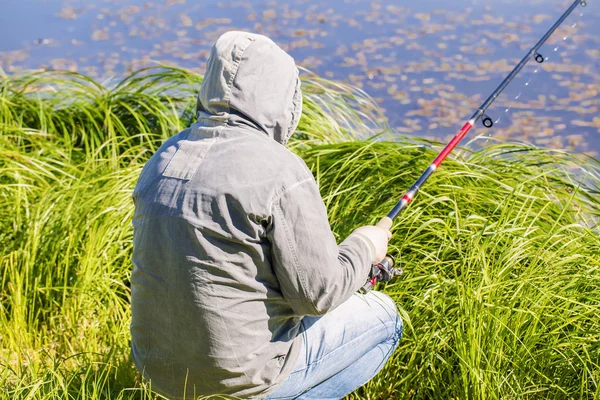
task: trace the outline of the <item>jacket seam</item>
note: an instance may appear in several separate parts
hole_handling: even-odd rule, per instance
[[[228,108],[230,114],[231,110],[230,99],[232,90],[233,82],[235,79],[239,70],[239,66],[241,63],[242,57],[245,52],[248,48],[254,41],[253,37],[247,36],[246,38],[248,42],[245,46],[239,48],[236,54],[236,58],[234,62],[231,76],[228,82],[227,88],[227,92],[224,99]]]
[[[309,177],[310,178],[314,178],[311,171],[302,158],[288,149],[286,147],[286,151],[287,150],[291,153],[298,164],[304,172],[306,172]]]
[[[213,135],[213,141],[209,143],[209,144],[203,156],[198,165],[191,175],[186,184],[191,181],[192,181],[194,177],[198,172],[199,171],[201,166],[204,161],[208,156],[209,152],[216,143],[220,141],[221,137],[220,138],[220,134],[224,128],[223,126],[217,128],[215,133]]]
[[[298,300],[302,300],[303,302],[308,304],[314,313],[318,314],[318,311],[314,304],[309,299],[306,295],[308,292],[304,273],[299,267],[298,257],[297,254],[296,249],[292,242],[290,237],[288,225],[284,217],[280,207],[278,207],[281,215],[281,223],[285,233],[286,241],[292,257],[293,266],[299,279],[302,291],[301,297],[288,299],[288,301]]]
[[[286,137],[282,141],[285,146],[288,141],[293,135],[297,127],[297,123],[300,119],[302,107],[302,102],[301,81],[298,75],[296,78],[296,86],[292,100],[292,117],[286,133]],[[297,112],[299,108],[300,112]]]
[[[284,190],[280,193],[275,196],[271,201],[268,208],[269,212],[269,214],[272,214],[273,206],[276,202],[280,200],[282,196],[299,186],[312,180],[312,176],[299,181],[286,188],[284,186]]]

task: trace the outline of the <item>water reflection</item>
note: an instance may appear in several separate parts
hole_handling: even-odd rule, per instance
[[[456,1],[422,0],[415,2],[349,0],[324,2],[309,0],[291,2],[271,1],[198,1],[172,0],[162,1],[4,0],[0,17],[0,66],[9,73],[24,68],[63,68],[80,71],[104,79],[159,61],[173,63],[202,71],[211,45],[223,31],[241,29],[267,34],[292,54],[299,64],[329,78],[351,82],[371,94],[385,109],[391,124],[398,132],[445,139],[455,131],[571,2],[567,1]],[[540,51],[547,60],[542,64],[530,63],[488,112],[497,124],[490,133],[499,140],[518,139],[546,146],[600,152],[600,50],[599,5],[591,0],[586,8],[578,8]],[[478,133],[488,133],[479,127]]]

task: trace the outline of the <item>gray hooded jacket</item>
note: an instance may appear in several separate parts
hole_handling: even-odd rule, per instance
[[[372,250],[362,236],[352,234],[338,246],[329,226],[325,207],[312,174],[302,160],[284,147],[297,125],[301,111],[301,93],[297,69],[292,58],[266,37],[242,32],[230,32],[223,35],[213,48],[198,100],[198,122],[166,141],[145,166],[135,189],[133,272],[131,280],[132,334],[132,356],[137,367],[152,384],[152,389],[172,398],[217,394],[227,394],[248,398],[262,398],[287,379],[297,359],[302,338],[298,335],[302,316],[322,315],[345,301],[364,284],[369,271]]]

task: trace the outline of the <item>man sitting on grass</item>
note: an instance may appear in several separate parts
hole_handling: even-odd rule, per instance
[[[132,355],[136,366],[150,382],[152,389],[171,398],[192,398],[203,395],[225,394],[246,398],[290,399],[339,399],[367,382],[382,368],[401,338],[402,324],[393,301],[382,293],[370,292],[365,295],[355,293],[366,281],[372,264],[384,258],[391,233],[374,225],[358,228],[338,246],[330,228],[326,211],[313,176],[303,161],[284,147],[300,120],[302,101],[298,71],[293,59],[267,37],[241,32],[224,33],[213,47],[197,102],[197,123],[167,140],[145,166],[135,189],[133,273],[131,278],[132,326]]]

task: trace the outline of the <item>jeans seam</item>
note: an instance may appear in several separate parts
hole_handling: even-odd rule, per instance
[[[306,327],[303,320],[300,321],[302,332],[302,336],[304,351],[304,356],[305,364],[308,368],[309,361],[308,354],[308,342],[306,332]]]
[[[324,360],[327,357],[334,352],[342,349],[348,345],[351,344],[361,338],[365,335],[367,335],[376,330],[380,327],[375,327],[370,330],[365,332],[348,342],[324,355],[316,361],[310,364],[308,362],[308,354],[306,354],[306,367],[302,369],[292,372],[291,375],[301,372],[306,371],[310,367],[318,364]],[[392,337],[378,343],[379,344],[384,343],[390,339],[394,340],[396,335],[393,333]],[[308,346],[305,344],[306,351],[308,352]],[[385,324],[387,328],[387,324],[383,323]],[[302,332],[305,334],[305,331]]]

